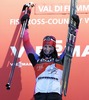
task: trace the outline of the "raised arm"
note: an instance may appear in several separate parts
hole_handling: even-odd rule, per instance
[[[26,28],[25,29],[23,37],[23,43],[26,53],[27,54],[29,59],[34,67],[35,63],[36,64],[39,57],[36,53],[32,45],[31,45],[28,31],[28,25],[29,17],[31,13],[31,7],[33,7],[33,4],[29,9],[27,13],[22,16],[21,21],[22,26],[25,21],[26,23],[26,19],[27,21]],[[26,5],[24,6],[22,11],[24,11],[26,8],[27,7],[29,6]]]
[[[69,45],[70,47],[68,47],[68,45],[66,45],[67,46],[67,48],[65,47],[64,51],[62,52],[62,54],[60,55],[60,58],[63,64],[64,63],[64,57],[65,57],[66,53],[68,54],[68,56],[72,57],[73,54],[73,48],[70,48],[71,46],[70,45],[74,45],[75,46],[75,42],[76,42],[76,35],[77,35],[78,29],[79,28],[80,19],[79,19],[79,16],[75,14],[73,15],[72,16],[73,21],[75,21],[76,22],[76,27],[71,26],[71,24],[69,24],[69,28],[71,29],[69,30],[69,34],[67,38],[67,44],[71,44]],[[70,28],[70,27],[72,27],[72,28]]]

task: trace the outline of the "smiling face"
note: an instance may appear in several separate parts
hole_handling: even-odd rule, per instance
[[[43,55],[44,53],[45,57],[49,57],[48,58],[52,56],[52,54],[54,51],[54,49],[56,45],[56,40],[54,36],[45,36],[43,40],[43,49],[42,47],[43,51]]]
[[[43,51],[45,55],[49,55],[53,53],[54,51],[54,47],[51,45],[47,45],[47,44],[43,46]]]

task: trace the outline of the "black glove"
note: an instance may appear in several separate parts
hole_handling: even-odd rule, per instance
[[[26,14],[22,16],[21,21],[20,19],[22,26],[23,24],[23,22],[27,20],[26,28],[27,30],[28,26],[29,16],[30,15]]]
[[[76,22],[76,27],[78,30],[79,26],[80,20],[78,15],[74,14],[75,15],[72,15],[73,20]]]
[[[25,4],[22,9],[23,12],[26,8],[27,7],[29,7]]]

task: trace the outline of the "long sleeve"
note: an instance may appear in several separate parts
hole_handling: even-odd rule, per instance
[[[33,65],[33,67],[36,63],[39,57],[36,53],[32,45],[31,45],[29,36],[28,29],[26,29],[24,33],[23,39],[23,43],[24,47],[29,59]]]

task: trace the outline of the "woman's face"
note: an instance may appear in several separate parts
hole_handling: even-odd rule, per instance
[[[45,45],[44,44],[43,49],[44,54],[49,55],[54,52],[54,47],[50,45]]]

